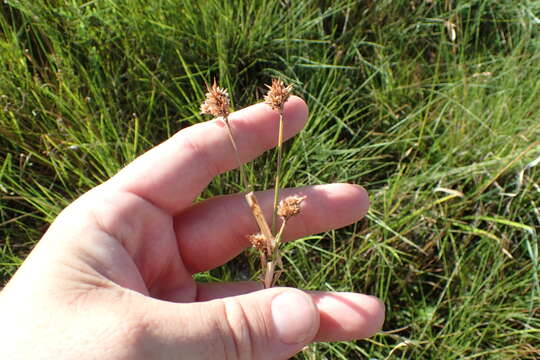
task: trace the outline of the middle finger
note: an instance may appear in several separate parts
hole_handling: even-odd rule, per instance
[[[208,270],[221,265],[235,257],[249,245],[246,236],[259,230],[242,193],[213,198],[194,205],[175,217],[175,230],[181,255],[188,271],[194,273]],[[284,236],[285,241],[345,226],[357,221],[363,217],[367,211],[369,203],[366,191],[360,186],[348,184],[330,184],[283,190],[281,196],[299,195],[307,197],[301,205],[301,213],[288,221]],[[273,201],[273,191],[264,191],[257,194],[267,221],[271,221]]]

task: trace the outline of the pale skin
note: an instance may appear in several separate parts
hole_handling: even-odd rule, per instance
[[[0,359],[288,359],[311,342],[352,340],[371,336],[381,329],[384,318],[384,307],[377,298],[357,293],[307,292],[298,289],[282,287],[263,290],[259,282],[213,283],[196,283],[191,275],[223,265],[250,246],[245,236],[258,230],[241,194],[216,197],[194,205],[194,201],[215,175],[235,168],[237,164],[222,120],[214,119],[185,129],[141,156],[108,181],[81,196],[60,214],[14,276],[0,294]],[[331,184],[284,190],[283,195],[307,195],[301,214],[289,221],[285,236],[287,241],[355,223],[366,213],[369,202],[364,188],[348,184]],[[248,162],[277,144],[278,114],[264,104],[257,104],[229,115],[238,145],[241,161]],[[285,138],[289,138],[301,130],[307,119],[307,107],[299,97],[291,97],[285,106]],[[273,199],[272,191],[257,194],[270,222]]]

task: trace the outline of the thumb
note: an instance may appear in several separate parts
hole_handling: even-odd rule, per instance
[[[300,290],[289,288],[273,288],[238,296],[204,302],[184,304],[154,301],[151,312],[146,319],[153,319],[153,324],[147,328],[152,332],[152,337],[159,345],[159,354],[165,358],[180,359],[286,359],[292,356],[313,340],[319,329],[319,313],[311,297]]]

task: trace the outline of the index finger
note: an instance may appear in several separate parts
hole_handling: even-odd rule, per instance
[[[140,156],[111,179],[109,183],[122,191],[130,192],[147,200],[171,214],[176,213],[187,207],[216,175],[237,167],[237,161],[223,120],[219,118],[191,126],[178,132],[171,138]],[[279,120],[279,114],[263,102],[230,114],[229,120],[238,148],[240,161],[244,163],[253,159],[277,144]],[[307,120],[308,110],[304,100],[292,95],[284,106],[284,139],[289,138],[301,130]]]

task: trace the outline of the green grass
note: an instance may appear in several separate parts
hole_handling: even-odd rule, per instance
[[[290,186],[345,181],[363,184],[370,192],[372,207],[366,220],[346,228],[287,244],[285,284],[304,288],[358,291],[379,295],[387,305],[387,318],[383,333],[365,341],[314,345],[297,359],[536,359],[540,357],[540,274],[538,233],[540,229],[540,164],[533,166],[540,155],[540,1],[465,0],[461,1],[388,0],[376,1],[181,1],[165,0],[23,1],[7,0],[0,8],[0,278],[4,284],[59,211],[76,197],[111,176],[126,163],[181,128],[202,120],[197,109],[203,97],[204,82],[216,77],[231,91],[235,109],[262,99],[263,84],[276,75],[295,85],[297,93],[308,101],[311,113],[307,128],[286,146],[284,181]],[[245,253],[227,265],[200,277],[221,280],[254,276],[259,264]],[[272,187],[274,170],[271,153],[250,164],[260,189]],[[218,177],[200,198],[240,190],[239,173],[233,172]],[[456,42],[450,41],[448,21],[456,26]]]

